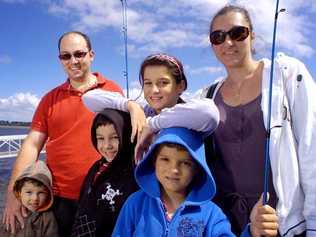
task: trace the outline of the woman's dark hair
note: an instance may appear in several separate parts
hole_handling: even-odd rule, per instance
[[[163,66],[167,67],[170,73],[174,78],[177,84],[179,84],[183,79],[185,86],[184,90],[186,90],[187,86],[187,80],[184,71],[182,63],[176,58],[166,54],[160,53],[158,54],[154,54],[147,57],[145,59],[142,63],[140,68],[139,77],[140,84],[143,86],[143,80],[145,68],[148,66]]]
[[[224,15],[231,12],[237,12],[242,14],[247,22],[248,22],[249,26],[250,33],[251,32],[253,31],[253,27],[252,23],[248,10],[247,11],[244,7],[233,5],[226,5],[217,12],[212,19],[210,23],[210,34],[212,31],[214,22],[217,17]]]
[[[60,52],[60,50],[61,40],[66,36],[72,34],[76,34],[82,36],[86,42],[88,50],[90,51],[92,48],[90,38],[85,34],[79,31],[69,31],[71,32],[67,32],[60,36],[59,40],[58,41],[58,48]]]

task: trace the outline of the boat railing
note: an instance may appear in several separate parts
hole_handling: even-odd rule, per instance
[[[14,135],[0,136],[0,158],[15,157],[17,156],[19,152],[23,142],[27,135],[25,134],[21,135]],[[45,148],[43,148],[41,152],[42,153],[46,153]]]

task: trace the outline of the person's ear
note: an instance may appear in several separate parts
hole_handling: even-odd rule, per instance
[[[255,33],[253,32],[252,31],[250,35],[251,41],[251,51],[253,55],[254,53],[255,55],[256,51],[254,47],[254,45]]]
[[[90,50],[89,53],[91,60],[94,60],[95,54],[96,53],[92,50]]]
[[[21,201],[21,191],[15,191],[15,196],[17,199],[17,200]]]
[[[177,84],[178,92],[180,96],[185,89],[185,81],[183,80],[181,80],[180,83]]]
[[[250,36],[252,41],[253,40],[255,39],[255,33],[253,32],[251,32]]]

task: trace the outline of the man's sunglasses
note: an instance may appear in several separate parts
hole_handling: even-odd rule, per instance
[[[82,51],[76,51],[72,54],[68,53],[61,54],[58,56],[60,60],[64,60],[65,61],[70,60],[73,55],[76,59],[80,59],[85,57],[88,52]]]
[[[226,39],[226,36],[229,35],[230,39],[233,40],[238,41],[242,41],[246,39],[249,35],[249,28],[248,28],[244,26],[234,26],[228,31],[218,30],[211,32],[209,36],[210,42],[214,45],[218,45],[224,43]]]

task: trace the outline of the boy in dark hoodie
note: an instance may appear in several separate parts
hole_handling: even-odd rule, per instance
[[[120,213],[112,237],[121,236],[153,237],[157,236],[184,237],[192,236],[196,237],[205,236],[234,236],[231,230],[229,221],[218,206],[211,201],[215,193],[215,184],[206,162],[202,137],[199,133],[183,128],[174,127],[161,130],[145,157],[137,167],[135,174],[136,180],[141,189],[129,197],[125,203]],[[244,236],[248,236],[249,232],[245,231]]]
[[[15,234],[12,234],[6,230],[4,224],[1,225],[0,230],[0,237],[23,237],[27,236],[34,237],[58,237],[58,227],[53,212],[48,210],[51,206],[53,202],[52,181],[52,176],[44,161],[39,160],[34,163],[25,169],[19,178],[15,182],[13,190],[16,197],[26,209],[28,213],[24,220],[24,228],[18,227]]]
[[[129,195],[137,190],[138,188],[134,178],[134,166],[133,162],[134,146],[130,141],[132,131],[129,113],[111,109],[106,109],[95,116],[91,130],[91,136],[92,142],[96,150],[102,155],[101,159],[95,162],[90,169],[85,179],[81,190],[78,209],[73,227],[71,236],[100,236],[104,237],[111,236],[117,217],[122,206]]]

